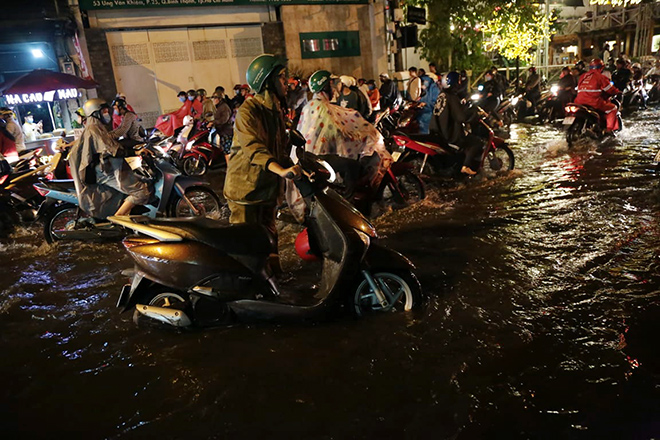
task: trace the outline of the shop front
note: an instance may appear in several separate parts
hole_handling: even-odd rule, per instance
[[[81,128],[73,116],[76,110],[82,106],[86,99],[86,90],[98,86],[95,82],[81,79],[75,76],[47,70],[38,69],[0,86],[3,95],[0,99],[2,106],[10,108],[14,113],[18,122],[23,128],[25,139],[26,149],[43,148],[45,153],[53,155],[55,143],[63,137],[69,140],[73,139],[75,130]]]

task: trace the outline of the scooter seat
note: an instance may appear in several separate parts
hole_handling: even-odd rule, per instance
[[[239,255],[267,255],[278,252],[275,238],[264,226],[252,224],[230,225],[206,218],[164,218],[149,220],[148,224],[167,231],[181,235],[185,238],[203,243],[228,254]]]
[[[75,191],[75,185],[73,179],[62,179],[58,180],[54,179],[55,180],[50,180],[44,181],[45,186],[51,189],[64,192],[69,191]]]
[[[408,137],[418,143],[426,145],[431,145],[437,149],[438,147],[443,150],[449,151],[453,150],[457,150],[460,148],[458,146],[448,143],[445,139],[438,135],[432,134],[413,134]]]

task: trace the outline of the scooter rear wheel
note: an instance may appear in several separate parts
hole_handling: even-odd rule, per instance
[[[425,198],[425,188],[423,183],[419,177],[415,174],[409,172],[397,177],[397,185],[400,191],[400,195],[396,190],[391,182],[384,186],[381,199],[386,203],[396,208],[402,208],[418,202]]]
[[[569,127],[566,133],[566,139],[568,147],[570,148],[579,140],[583,127],[584,122],[579,120],[575,120]]]
[[[383,307],[378,300],[373,290],[367,280],[363,280],[357,287],[349,305],[351,312],[357,316],[361,316],[372,313],[385,312],[408,312],[419,306],[423,301],[420,283],[412,272],[377,272],[372,275],[374,280],[381,289],[385,291],[389,304]]]
[[[176,308],[185,311],[188,304],[187,295],[162,287],[152,287],[154,288],[137,301],[139,304],[166,308]],[[133,322],[140,327],[147,326],[168,327],[170,326],[145,316],[136,309],[133,314]]]
[[[513,170],[515,166],[515,160],[513,152],[507,145],[502,145],[495,150],[491,150],[486,157],[481,170],[487,175],[493,175]]]

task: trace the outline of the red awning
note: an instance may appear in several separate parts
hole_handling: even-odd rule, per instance
[[[0,92],[4,94],[43,93],[56,90],[75,88],[90,89],[99,87],[99,84],[91,80],[86,80],[73,75],[42,69],[37,69],[13,80],[3,83],[0,87]]]

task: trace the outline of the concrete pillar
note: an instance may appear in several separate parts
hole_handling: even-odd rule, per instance
[[[263,23],[261,28],[264,52],[281,56],[286,57],[287,55],[285,38],[283,24],[282,22],[271,22],[267,23]]]
[[[86,29],[86,34],[91,67],[94,73],[94,78],[100,85],[98,92],[99,96],[110,103],[115,97],[117,92],[116,87],[113,67],[105,30],[96,28]]]

